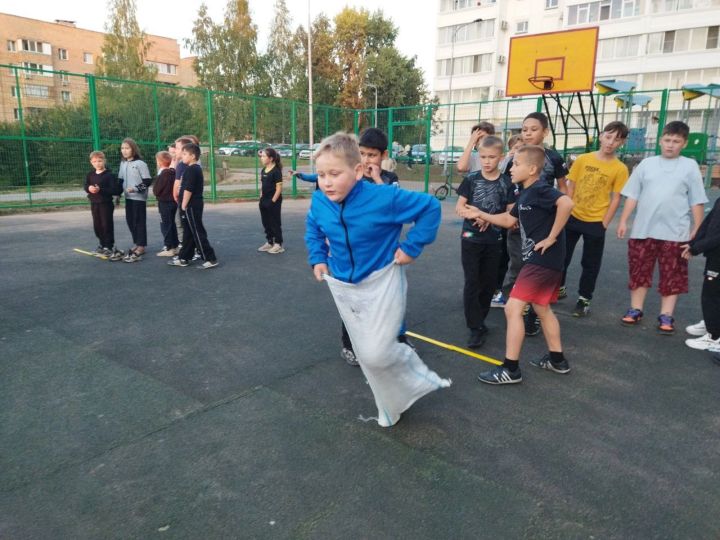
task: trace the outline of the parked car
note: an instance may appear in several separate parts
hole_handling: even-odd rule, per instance
[[[236,155],[245,156],[254,155],[259,150],[267,146],[267,144],[260,141],[250,140],[243,140],[239,141],[235,141],[221,146],[218,150],[218,154],[223,155]]]
[[[292,146],[289,144],[275,144],[270,146],[275,149],[278,153],[281,158],[287,158],[292,157]]]
[[[449,163],[456,163],[462,155],[464,149],[460,146],[448,146],[443,150],[439,152],[435,155],[435,162],[441,165],[445,165],[446,161]]]
[[[313,144],[312,149],[308,148],[301,150],[298,156],[301,159],[311,159],[313,153],[320,147],[320,143],[317,143]]]
[[[411,163],[419,163],[423,164],[426,163],[426,156],[429,163],[433,163],[432,151],[428,151],[427,145],[423,144],[416,144],[411,147],[411,151],[408,157],[408,161],[411,161]]]

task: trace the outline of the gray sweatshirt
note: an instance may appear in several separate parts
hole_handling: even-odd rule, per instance
[[[141,160],[123,161],[120,162],[118,177],[122,182],[124,194],[126,199],[142,201],[147,201],[148,195],[148,190],[141,192],[137,191],[137,186],[143,183],[143,179],[152,179],[147,164]],[[131,193],[126,190],[133,187],[136,191]]]

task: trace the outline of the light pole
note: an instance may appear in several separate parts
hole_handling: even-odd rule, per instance
[[[378,121],[378,109],[377,111],[378,103],[378,87],[374,84],[367,83],[366,86],[367,86],[374,89],[375,95],[374,116],[374,127],[376,127],[377,129]]]
[[[308,0],[308,21],[307,38],[308,60],[307,59],[308,67],[308,93],[309,135],[309,147],[311,151],[314,143],[313,118],[313,101],[312,78],[312,44],[311,33],[312,29],[311,24],[311,11],[310,0]]]
[[[458,30],[466,26],[480,22],[482,22],[482,18],[477,18],[475,20],[457,25],[454,29],[452,34],[451,43],[450,70],[448,89],[448,102],[446,127],[445,148],[445,161],[443,169],[443,175],[448,177],[448,163],[449,159],[452,154],[448,155],[448,151],[450,126],[450,116],[452,97],[452,85],[454,69],[454,48]]]

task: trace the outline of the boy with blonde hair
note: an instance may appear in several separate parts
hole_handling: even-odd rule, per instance
[[[405,410],[426,393],[451,384],[428,369],[411,347],[397,340],[404,319],[406,288],[404,268],[420,255],[424,247],[435,239],[441,218],[440,203],[429,195],[362,181],[364,170],[357,139],[353,134],[337,133],[322,141],[315,155],[319,190],[314,192],[306,221],[305,241],[309,254],[308,260],[317,281],[327,281],[354,346],[357,359],[373,391],[378,409],[378,424],[386,427],[395,424]],[[401,240],[403,224],[414,224]]]

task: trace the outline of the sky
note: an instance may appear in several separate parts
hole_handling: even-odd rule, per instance
[[[307,27],[309,3],[312,19],[322,11],[331,18],[346,6],[357,8],[363,7],[371,11],[381,9],[387,18],[391,19],[399,30],[397,45],[402,54],[410,57],[417,56],[417,65],[423,69],[428,90],[432,90],[432,78],[434,74],[435,1],[399,0],[365,0],[361,1],[323,0],[285,0],[293,20],[293,28],[300,24]],[[103,32],[107,14],[107,3],[103,0],[33,0],[27,3],[14,0],[0,0],[0,12],[50,21],[61,19],[76,21],[78,27]],[[182,39],[191,37],[193,24],[200,4],[199,0],[176,0],[172,2],[153,0],[136,0],[139,24],[146,33],[175,38],[180,42],[182,56],[189,56],[188,52],[182,52]],[[268,31],[274,15],[274,0],[249,0],[252,17],[258,28],[258,48],[264,51],[268,36]],[[221,21],[228,0],[205,0],[212,18],[217,22]],[[168,4],[174,8],[171,13],[167,9]]]

